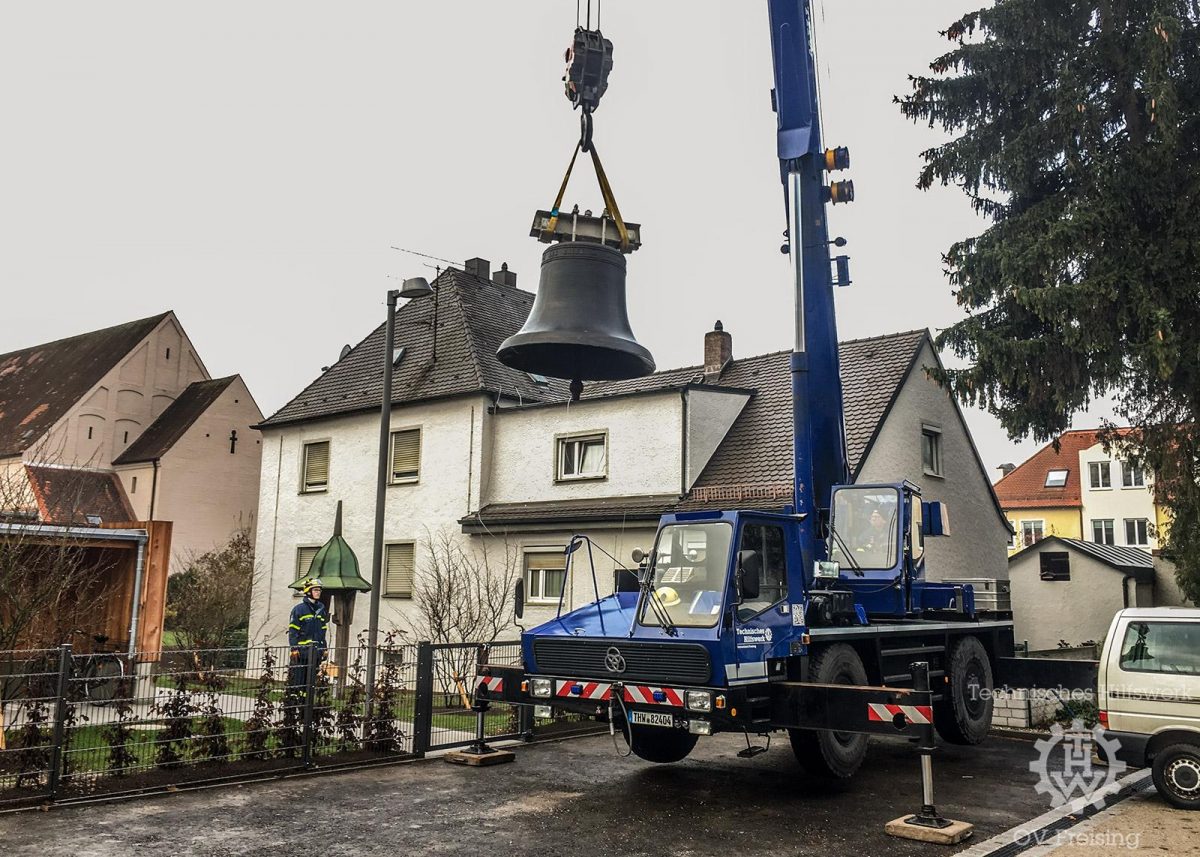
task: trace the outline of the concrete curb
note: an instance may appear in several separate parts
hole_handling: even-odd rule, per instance
[[[1150,769],[1143,769],[1128,775],[1110,785],[1091,798],[1081,797],[959,852],[955,857],[1011,857],[1016,854],[1041,855],[1057,847],[1062,843],[1047,843],[1047,839],[1089,819],[1097,814],[1146,789],[1149,785]],[[1093,805],[1098,798],[1103,799],[1100,807]]]

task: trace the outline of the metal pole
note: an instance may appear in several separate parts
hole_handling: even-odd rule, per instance
[[[58,791],[63,765],[63,748],[65,721],[67,716],[67,700],[68,684],[72,663],[72,644],[63,644],[59,650],[59,672],[58,676],[55,721],[53,730],[51,764],[48,778],[49,796],[50,800],[54,800]]]
[[[368,721],[371,717],[377,662],[378,632],[384,546],[385,501],[390,466],[389,457],[392,394],[394,335],[397,303],[400,290],[389,290],[387,294],[387,319],[385,329],[383,378],[374,533],[372,564],[372,584],[369,615],[365,699],[364,713]]]
[[[137,652],[137,637],[139,625],[141,595],[145,564],[145,554],[148,538],[148,530],[146,535],[138,539],[132,602],[131,619],[129,633],[128,655],[131,665]]]
[[[950,826],[951,822],[940,815],[934,804],[932,754],[936,747],[932,720],[920,726],[917,749],[921,757],[922,794],[922,805],[919,813],[905,820],[907,824],[940,829]],[[930,693],[929,666],[928,662],[916,662],[909,667],[913,676],[914,690],[922,694]]]
[[[313,733],[313,712],[317,667],[320,656],[315,644],[307,646],[306,685],[306,693],[303,717],[303,764],[306,769],[312,767]]]

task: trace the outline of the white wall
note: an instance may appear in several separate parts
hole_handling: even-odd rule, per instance
[[[1101,562],[1057,543],[1051,543],[1047,551],[1067,551],[1070,557],[1070,581],[1043,581],[1040,577],[1040,551],[1035,547],[1015,556],[1009,567],[1016,639],[1027,640],[1032,650],[1056,649],[1061,639],[1074,646],[1088,640],[1102,640],[1115,613],[1124,607],[1123,583],[1124,575]],[[1130,597],[1134,597],[1134,586],[1130,584]]]
[[[369,580],[371,573],[379,420],[378,413],[365,413],[264,430],[256,559],[258,575],[252,600],[250,639],[261,642],[265,634],[274,644],[283,641],[288,612],[296,601],[287,586],[296,579],[297,546],[320,546],[331,536],[337,500],[343,501],[343,535],[358,557],[362,576]],[[393,409],[392,430],[421,427],[421,461],[419,482],[387,487],[384,537],[387,542],[414,542],[417,571],[427,559],[425,535],[442,529],[466,540],[457,521],[477,504],[483,422],[489,400],[481,395]],[[330,483],[324,493],[300,493],[302,443],[330,439]],[[412,600],[385,598],[381,602],[381,628],[407,627],[413,615]],[[367,626],[367,597],[361,597],[355,609],[355,633]]]
[[[687,454],[686,487],[689,491],[750,399],[750,395],[746,394],[690,388],[687,392]]]
[[[1009,538],[1005,522],[995,504],[989,482],[978,463],[967,430],[948,394],[922,372],[922,367],[936,365],[932,350],[926,342],[857,478],[859,483],[894,482],[908,479],[921,486],[923,499],[947,502],[952,536],[931,538],[926,541],[927,575],[930,580],[970,577],[1004,578],[1008,577],[1007,552]],[[922,424],[935,424],[942,432],[942,477],[924,475],[922,463]]]
[[[680,493],[682,478],[682,399],[678,390],[642,396],[592,400],[560,405],[502,409],[495,414],[487,492],[482,504]],[[608,474],[605,479],[556,482],[556,439],[561,436],[605,431],[608,436]]]
[[[1118,449],[1113,449],[1111,455],[1105,452],[1100,443],[1079,452],[1079,461],[1083,509],[1083,540],[1094,541],[1092,521],[1098,519],[1113,519],[1115,545],[1124,546],[1128,545],[1153,550],[1159,548],[1159,541],[1153,534],[1155,515],[1151,474],[1146,472],[1144,487],[1122,488],[1122,476],[1125,463]],[[1148,521],[1151,534],[1148,545],[1131,544],[1126,538],[1124,520],[1144,518]],[[1110,461],[1111,489],[1092,489],[1090,481],[1090,464],[1094,461]]]

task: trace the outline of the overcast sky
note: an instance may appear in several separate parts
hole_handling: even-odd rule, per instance
[[[561,93],[562,53],[575,26],[575,4],[567,0],[408,2],[108,2],[8,3],[0,39],[0,273],[0,353],[173,308],[214,376],[241,372],[266,415],[277,409],[384,318],[384,293],[402,277],[433,274],[427,259],[390,250],[392,244],[459,262],[474,255],[511,265],[523,288],[534,289],[542,246],[527,236],[533,212],[550,206],[577,135],[577,116]],[[718,317],[733,334],[735,357],[791,347],[788,260],[778,252],[785,223],[775,150],[766,2],[605,0],[601,27],[615,43],[615,66],[596,123],[596,140],[625,218],[643,224],[644,247],[630,258],[628,286],[633,329],[664,369],[702,360],[702,335]],[[915,190],[919,152],[941,138],[902,119],[892,99],[948,45],[937,33],[977,0],[815,0],[827,144],[851,148],[857,201],[832,213],[832,232],[848,238],[854,285],[838,292],[838,330],[843,339],[949,324],[961,316],[941,270],[940,252],[982,227],[956,189]],[[968,418],[987,467],[1030,455],[1035,445],[1012,446],[991,416],[971,411]],[[566,199],[597,210],[603,207],[587,164],[582,163]]]

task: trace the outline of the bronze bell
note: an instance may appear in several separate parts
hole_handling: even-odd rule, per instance
[[[503,342],[497,353],[500,361],[510,367],[534,374],[577,380],[616,380],[644,376],[656,370],[652,354],[635,340],[628,318],[625,298],[626,258],[619,250],[598,243],[564,242],[549,247],[543,254],[539,286],[530,316],[520,331]]]

